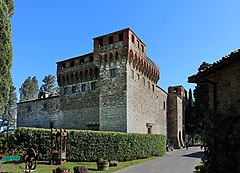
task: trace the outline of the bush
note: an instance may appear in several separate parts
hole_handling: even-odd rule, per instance
[[[134,134],[111,132],[82,131],[80,130],[67,130],[67,159],[71,161],[97,161],[98,158],[104,158],[110,160],[126,161],[154,156],[160,156],[165,154],[166,150],[166,146],[165,141],[166,139],[164,135],[150,134]],[[38,151],[39,157],[41,159],[46,159],[45,154],[48,146],[50,148],[50,129],[28,128],[17,128],[15,132],[15,136],[16,140],[12,141],[13,143],[22,145],[23,147],[28,148],[32,147]]]

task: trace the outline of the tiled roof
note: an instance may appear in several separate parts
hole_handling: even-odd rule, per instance
[[[220,68],[228,63],[229,63],[238,59],[240,60],[240,49],[236,49],[238,50],[233,51],[229,54],[223,57],[219,60],[213,63],[214,64],[203,63],[198,70],[198,73],[189,77],[188,80],[190,82],[194,82],[196,78],[198,78],[202,76],[203,74],[207,74],[211,73]]]

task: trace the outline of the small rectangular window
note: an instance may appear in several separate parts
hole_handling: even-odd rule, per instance
[[[119,33],[118,35],[119,41],[123,41],[123,33]]]
[[[111,69],[110,70],[110,78],[115,78],[117,75],[117,69],[115,68]]]
[[[81,58],[79,64],[81,64],[79,65],[84,64],[84,58]]]
[[[166,108],[166,103],[167,102],[163,101],[163,110],[167,109]]]
[[[132,35],[132,43],[136,42],[135,41],[135,38],[133,34]]]
[[[109,36],[111,37],[108,37],[109,41],[109,44],[113,44],[113,36]]]
[[[44,110],[47,110],[48,109],[48,105],[49,104],[45,103],[43,105]]]
[[[96,82],[91,82],[91,90],[96,90]]]
[[[137,44],[138,48],[140,47],[139,40],[137,40]]]
[[[148,80],[148,89],[150,89],[150,82]]]
[[[143,86],[145,86],[145,78],[143,76],[142,81]]]
[[[63,91],[63,95],[67,95],[68,93],[68,88],[66,86]]]
[[[30,112],[32,111],[31,106],[27,106],[27,111]]]
[[[93,62],[94,60],[93,56],[90,56],[89,58],[89,62]]]
[[[144,47],[145,46],[141,45],[142,49],[142,52],[144,52]]]
[[[70,67],[74,67],[75,62],[73,61],[70,62]]]
[[[131,69],[131,73],[130,76],[133,80],[134,78],[134,70]]]
[[[178,88],[174,88],[174,93],[178,93]]]
[[[72,93],[76,93],[77,89],[76,86],[72,86]]]
[[[86,84],[82,84],[81,87],[81,92],[85,92],[86,90]]]
[[[152,90],[154,93],[155,87],[152,83]]]
[[[139,81],[140,79],[140,74],[137,74],[137,77]]]
[[[103,45],[103,38],[99,39],[99,47],[102,47]]]
[[[64,62],[61,66],[61,70],[64,70],[66,68],[66,64]]]

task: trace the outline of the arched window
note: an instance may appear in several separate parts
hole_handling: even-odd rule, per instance
[[[82,81],[83,77],[83,71],[80,71],[79,76],[79,77]]]
[[[65,76],[63,74],[62,78],[62,82],[64,85],[65,81]]]
[[[86,70],[85,69],[84,74],[85,79],[87,79],[88,75],[88,70]]]
[[[112,51],[109,55],[110,61],[111,63],[113,60],[113,56]]]
[[[74,76],[72,72],[70,75],[70,81],[73,82],[73,76]]]
[[[75,77],[76,82],[79,78],[78,77],[78,73],[76,71],[75,76]]]
[[[70,63],[70,67],[74,67],[75,62],[72,60]]]
[[[93,79],[93,69],[91,68],[89,72],[90,78]]]
[[[94,70],[94,74],[97,79],[99,74],[99,69],[96,67]]]

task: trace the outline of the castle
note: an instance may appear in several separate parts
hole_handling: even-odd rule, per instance
[[[38,127],[47,128],[52,127],[56,128],[79,129],[89,130],[112,131],[132,133],[146,133],[167,135],[167,131],[171,130],[167,128],[168,116],[176,119],[168,122],[175,122],[174,133],[178,133],[173,137],[180,142],[183,131],[183,120],[175,121],[179,119],[178,109],[180,110],[181,118],[183,114],[182,107],[184,105],[182,95],[170,89],[170,91],[179,102],[174,99],[168,99],[169,94],[159,87],[157,83],[160,78],[160,69],[146,54],[146,45],[141,40],[129,27],[109,34],[94,38],[94,48],[93,52],[80,56],[57,62],[57,79],[60,90],[59,96],[47,97],[39,97],[38,99],[18,103],[17,126]],[[167,114],[168,106],[172,104],[171,113]],[[180,85],[176,90],[185,90]],[[169,87],[173,89],[176,87]]]

